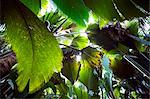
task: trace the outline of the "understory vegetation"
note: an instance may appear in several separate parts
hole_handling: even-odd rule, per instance
[[[19,98],[66,99],[148,99],[150,95],[150,87],[149,83],[150,77],[149,69],[150,61],[150,23],[149,0],[82,0],[0,0],[0,98],[4,99]]]

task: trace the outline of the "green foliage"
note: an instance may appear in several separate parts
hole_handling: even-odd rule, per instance
[[[80,65],[78,61],[77,63],[76,57],[74,52],[73,54],[73,51],[68,51],[67,49],[67,51],[64,55],[63,66],[62,70],[62,74],[69,80],[73,83],[72,84],[76,81],[78,77],[78,73],[80,69]]]
[[[130,19],[136,17],[145,16],[148,14],[141,12],[143,11],[140,11],[132,2],[134,1],[130,0],[114,0],[115,3],[117,7],[120,12],[126,19]]]
[[[98,80],[96,76],[97,75],[94,75],[93,71],[94,73],[94,69],[90,67],[90,65],[87,60],[83,60],[82,62],[81,60],[82,64],[81,69],[79,75],[79,80],[85,85],[86,85],[89,90],[97,91],[98,85]]]
[[[91,67],[100,67],[100,57],[101,59],[100,55],[100,51],[99,51],[95,48],[89,47],[87,47],[82,50],[83,54],[82,55],[82,59],[88,61],[88,63],[89,63]]]
[[[68,0],[53,0],[58,7],[58,9],[59,7],[61,11],[62,10],[67,16],[73,20],[78,24],[81,26],[85,26],[85,24],[86,26],[85,21],[87,21],[89,16],[88,14],[88,11],[85,5],[84,6],[84,2],[81,0],[70,0],[72,1]]]
[[[137,95],[135,91],[132,91],[131,94],[131,96],[135,99],[137,98]]]
[[[29,0],[20,0],[23,4],[29,8],[33,13],[38,14],[39,10],[40,12],[41,4],[41,0],[32,0],[33,1]],[[43,1],[45,0],[42,0]]]
[[[81,69],[79,75],[79,79],[82,83],[86,85],[88,89],[94,91],[92,92],[97,92],[98,90],[98,80],[97,76],[99,75],[96,70],[96,68],[99,68],[100,70],[100,52],[94,48],[88,47],[82,50],[83,54],[80,56],[82,56],[81,61]]]
[[[21,0],[21,2],[17,0],[2,0],[2,17],[2,22],[6,23],[6,29],[5,33],[7,41],[12,45],[12,49],[15,53],[17,57],[17,62],[16,66],[18,71],[17,79],[12,77],[11,79],[16,80],[18,89],[29,98],[28,96],[36,95],[34,97],[58,98],[65,99],[74,98],[80,99],[115,98],[139,98],[137,93],[142,94],[147,94],[148,91],[147,84],[148,72],[145,68],[148,68],[149,59],[145,50],[149,50],[148,46],[142,45],[140,41],[149,39],[146,34],[148,33],[139,34],[140,18],[133,20],[130,18],[144,16],[149,14],[146,2],[131,0],[121,1],[115,0],[94,0],[96,1],[90,0],[53,0],[59,9],[53,11],[47,12],[49,9],[47,5],[52,3],[52,1],[46,0]],[[143,46],[145,53],[140,53],[141,49],[137,48]],[[64,57],[62,61],[62,53],[59,47],[62,47]],[[85,26],[87,27],[86,31],[80,28]],[[123,22],[118,22],[124,19],[130,19]],[[140,5],[143,8],[139,8],[136,4]],[[90,9],[90,16],[87,7]],[[77,24],[82,26],[78,28]],[[149,44],[148,40],[144,42]],[[4,52],[2,51],[0,45],[0,52]],[[36,17],[40,17],[41,21]],[[88,19],[89,23],[85,23]],[[110,25],[106,25],[109,21]],[[2,56],[0,53],[0,61]],[[1,62],[4,62],[3,57]],[[137,90],[142,90],[141,93]],[[142,75],[146,75],[146,78]],[[7,65],[1,63],[5,66]]]
[[[53,0],[58,7],[67,15],[71,18],[77,23],[80,25],[84,26],[85,25],[84,20],[86,20],[87,22],[88,16],[88,12],[86,7],[87,7],[95,13],[100,19],[100,27],[102,27],[106,25],[109,21],[119,20],[122,21],[124,19],[129,19],[135,17],[139,17],[149,15],[147,7],[148,6],[148,2],[147,5],[145,0],[144,0],[144,6],[139,3],[143,3],[142,1],[137,2],[139,1],[129,0],[125,0],[127,1],[121,0],[106,0],[108,1],[102,0],[82,0],[84,1],[80,0],[76,1],[75,0],[71,1],[67,0],[63,1],[59,0]],[[143,9],[143,8],[147,10],[146,11],[144,10]],[[142,6],[141,8],[139,7]],[[142,11],[141,9],[142,7]]]
[[[57,42],[53,35],[45,28],[43,23],[28,9],[19,2],[18,1],[16,2],[12,0],[6,0],[2,3],[4,3],[5,7],[4,11],[5,21],[7,25],[6,36],[8,42],[12,44],[13,49],[15,52],[17,56],[18,65],[17,67],[19,76],[17,80],[17,84],[20,91],[23,91],[29,81],[29,92],[32,93],[36,91],[40,88],[42,87],[43,83],[44,83],[48,82],[53,73],[61,70],[61,68],[62,54]]]
[[[117,99],[121,96],[120,93],[120,87],[117,86],[114,90],[114,94]]]
[[[74,85],[73,89],[75,94],[77,97],[75,98],[80,99],[84,99],[82,98],[87,99],[88,99],[88,94],[86,88],[81,82],[77,81]]]
[[[102,72],[102,80],[101,81],[105,88],[107,92],[111,91],[112,89],[112,69],[111,71],[110,67],[109,63],[110,64],[109,58],[104,54],[104,55],[102,59],[102,63],[101,63],[103,67]]]
[[[135,20],[127,21],[126,24],[126,28],[128,28],[131,33],[137,36],[139,25],[139,24],[138,20],[134,19]]]
[[[102,27],[106,25],[107,23],[115,18],[119,20],[121,20],[121,19],[114,6],[112,0],[106,0],[108,1],[104,0],[84,0],[84,2],[88,8],[90,8],[95,14],[96,12],[96,15],[100,17],[100,27]]]
[[[132,34],[138,37],[139,35],[139,31],[138,33],[139,29],[139,21],[136,19],[132,19],[134,20],[126,21],[126,27],[130,32]],[[144,49],[141,42],[139,42],[135,41],[134,43],[136,47],[139,51],[142,51]]]
[[[75,38],[73,40],[71,45],[76,48],[80,50],[88,46],[89,45],[89,41],[87,36],[86,35],[84,36],[80,35]],[[83,34],[83,33],[82,32],[82,34]]]
[[[112,51],[107,52],[107,56],[111,62],[110,61],[110,66],[113,71],[114,74],[121,78],[125,78],[132,77],[134,75],[135,71],[132,66],[132,65],[127,62],[126,61],[123,57],[121,53],[121,52],[114,50],[110,50]]]

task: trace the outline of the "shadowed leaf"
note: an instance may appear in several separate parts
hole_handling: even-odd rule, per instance
[[[79,62],[77,62],[75,54],[72,50],[68,51],[70,50],[63,49],[66,50],[66,54],[64,51],[64,55],[63,64],[62,73],[66,78],[70,80],[72,84],[76,81],[78,77],[78,73],[80,68],[79,69],[80,65]]]
[[[135,17],[139,17],[146,16],[146,13],[144,13],[141,11],[131,2],[133,0],[114,0],[115,3],[118,9],[126,19],[134,18]],[[143,2],[142,0],[141,2]]]

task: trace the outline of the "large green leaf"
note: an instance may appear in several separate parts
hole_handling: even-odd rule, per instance
[[[58,7],[59,8],[69,17],[73,20],[78,24],[81,26],[85,26],[85,21],[87,21],[89,16],[88,11],[85,5],[84,6],[84,2],[81,0],[53,0],[54,2]]]
[[[61,69],[62,53],[54,36],[45,28],[43,23],[28,9],[18,1],[12,0],[3,0],[2,3],[4,6],[2,10],[3,10],[5,18],[4,17],[6,24],[7,28],[6,33],[6,37],[8,41],[8,42],[12,44],[12,47],[15,52],[17,56],[18,65],[17,67],[19,76],[17,80],[17,84],[20,91],[23,91],[29,81],[29,92],[31,93],[37,90],[41,87],[44,82],[46,83],[55,71],[60,71]]]

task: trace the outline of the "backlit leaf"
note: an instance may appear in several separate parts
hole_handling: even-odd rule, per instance
[[[89,42],[88,37],[86,36],[79,36],[81,35],[77,36],[77,37],[73,39],[72,44],[72,46],[80,50],[88,46]],[[83,34],[83,33],[82,32],[82,34]]]
[[[2,9],[4,13],[4,17],[6,24],[7,29],[6,32],[6,38],[10,44],[11,44],[13,49],[16,54],[18,63],[18,68],[17,66],[19,76],[17,79],[17,83],[19,91],[23,91],[29,81],[29,92],[32,93],[39,89],[43,84],[44,83],[48,82],[54,72],[59,72],[61,69],[62,53],[54,36],[45,28],[43,23],[28,9],[18,1],[14,0],[3,0],[2,4],[4,5],[4,8]]]
[[[49,6],[50,2],[50,0],[40,0],[41,6],[40,4],[41,7],[39,8],[41,8],[38,14],[38,18],[39,17],[43,16],[46,12]],[[31,2],[30,0],[29,2]],[[34,4],[34,6],[35,6],[35,5]]]

